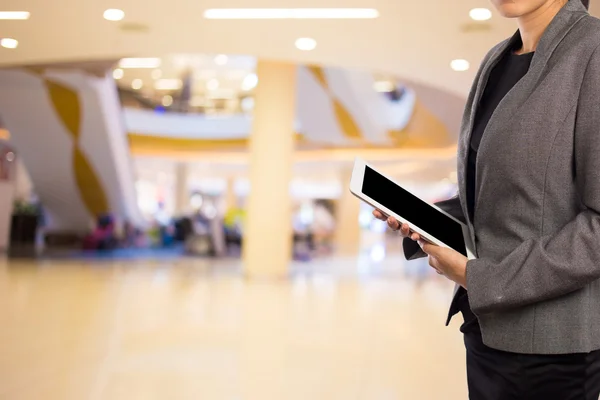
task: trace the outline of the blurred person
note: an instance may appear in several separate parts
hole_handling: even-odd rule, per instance
[[[100,251],[107,250],[112,250],[117,247],[118,241],[115,231],[115,225],[113,217],[109,215],[103,215],[97,218],[96,226],[92,232],[84,238],[83,247],[86,250],[96,250]]]
[[[164,202],[163,201],[159,201],[157,205],[157,210],[154,215],[154,219],[162,226],[166,226],[171,223],[172,218],[170,214],[166,211]]]
[[[600,21],[587,13],[587,3],[580,0],[491,0],[501,16],[516,19],[518,30],[513,37],[494,47],[483,60],[467,102],[460,136],[458,158],[459,196],[440,203],[440,207],[469,226],[477,259],[470,260],[453,250],[429,244],[391,217],[387,223],[404,236],[404,250],[408,259],[429,255],[429,264],[438,272],[458,284],[447,320],[460,311],[465,319],[461,328],[466,346],[468,387],[471,399],[597,400],[600,393],[600,42]],[[386,219],[380,211],[374,211],[376,218]]]
[[[194,77],[194,73],[192,69],[187,69],[182,76],[181,80],[182,84],[179,95],[177,99],[177,111],[185,113],[189,111],[189,108],[192,95]]]
[[[317,244],[322,248],[329,250],[329,245],[328,241],[333,237],[336,222],[333,214],[327,206],[325,200],[317,200],[314,204],[314,213],[311,227],[314,237],[314,242],[310,244],[314,249]]]

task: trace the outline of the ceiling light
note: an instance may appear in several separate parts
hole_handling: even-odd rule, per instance
[[[252,97],[246,97],[241,100],[240,106],[243,112],[248,113],[254,109],[255,101],[256,100]]]
[[[212,79],[208,81],[206,86],[208,90],[209,90],[213,91],[218,89],[219,87],[219,81],[216,79]]]
[[[103,15],[106,20],[113,21],[119,21],[123,19],[125,15],[124,11],[123,11],[119,9],[108,9],[106,10],[105,10]]]
[[[491,19],[492,15],[492,13],[489,9],[485,8],[475,8],[471,10],[470,9],[469,15],[473,20],[478,21],[483,21]]]
[[[162,99],[162,105],[166,107],[168,107],[172,105],[173,104],[173,100],[172,96],[168,95],[165,95]]]
[[[470,64],[467,60],[461,59],[456,59],[451,62],[451,67],[454,71],[463,72],[461,71],[466,71],[470,68]]]
[[[154,80],[160,79],[162,75],[162,71],[160,69],[157,69],[153,70],[151,75]]]
[[[308,51],[312,50],[316,48],[317,43],[314,39],[310,38],[300,38],[296,40],[295,44],[296,46],[299,50]]]
[[[155,82],[154,88],[158,90],[177,90],[181,88],[182,84],[181,80],[179,79],[160,79]]]
[[[142,88],[143,84],[143,81],[140,79],[134,79],[132,82],[131,86],[134,90],[138,90]]]
[[[118,68],[114,70],[113,69],[113,74],[112,74],[114,79],[118,80],[124,77],[124,72],[122,69]]]
[[[18,47],[18,42],[16,39],[8,38],[4,38],[0,39],[0,46],[1,46],[8,49],[14,49]]]
[[[0,11],[0,20],[25,20],[29,19],[30,15],[30,13],[26,11]]]
[[[232,8],[230,9],[209,9],[204,12],[204,18],[209,19],[371,19],[379,17],[379,13],[376,9],[366,8],[285,8],[281,9],[261,8],[238,9]]]
[[[119,65],[120,68],[152,68],[152,69],[160,67],[162,61],[158,58],[124,58],[120,60]]]
[[[373,86],[375,91],[383,93],[391,92],[395,89],[395,85],[393,82],[389,81],[376,81]]]
[[[221,55],[216,56],[214,60],[216,64],[221,66],[227,64],[228,60],[228,56],[223,54],[219,54]]]
[[[256,74],[252,73],[249,73],[243,80],[242,85],[242,89],[245,91],[249,91],[253,89],[257,86],[258,82],[258,78]]]

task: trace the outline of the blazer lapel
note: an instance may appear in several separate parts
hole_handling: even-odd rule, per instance
[[[481,141],[479,154],[485,153],[486,136],[509,124],[517,110],[525,103],[543,77],[546,70],[547,64],[555,50],[567,34],[581,19],[587,15],[587,11],[579,0],[570,0],[559,12],[548,27],[541,38],[534,55],[528,72],[506,95],[497,106],[488,123]],[[481,177],[480,163],[485,161],[485,157],[477,157],[475,192],[475,211],[479,206],[479,184]],[[509,43],[520,39],[518,30]],[[505,53],[499,52],[497,59]],[[466,145],[470,143],[470,133]],[[466,155],[468,156],[468,146]]]
[[[466,220],[473,240],[474,238],[472,223],[469,215],[467,203],[467,184],[466,186],[468,157],[470,144],[474,122],[481,98],[482,97],[490,74],[493,68],[499,61],[504,53],[519,36],[518,32],[511,39],[504,42],[497,48],[485,64],[483,65],[480,73],[476,79],[476,83],[470,104],[466,110],[469,114],[463,122],[462,132],[458,146],[458,151],[457,155],[458,159],[459,191],[459,198],[463,199],[461,203]]]

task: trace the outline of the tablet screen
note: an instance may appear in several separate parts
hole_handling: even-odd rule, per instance
[[[365,165],[365,171],[362,190],[363,193],[419,228],[433,236],[455,250],[466,256],[467,256],[461,224],[452,219],[447,216],[377,172]]]

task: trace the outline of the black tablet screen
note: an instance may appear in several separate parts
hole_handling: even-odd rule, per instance
[[[441,212],[367,166],[366,165],[362,190],[363,193],[387,208],[408,221],[409,223],[418,227],[460,253],[467,256],[461,225]]]

